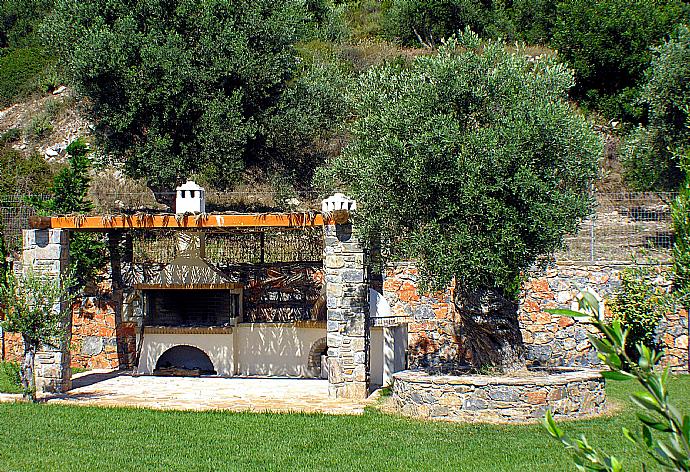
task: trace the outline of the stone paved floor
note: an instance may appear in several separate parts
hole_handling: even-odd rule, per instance
[[[212,378],[164,377],[144,376],[134,377],[126,373],[102,371],[92,371],[74,376],[72,390],[65,395],[47,399],[51,403],[59,403],[104,406],[123,406],[183,410],[207,410],[220,409],[233,411],[276,412],[299,412],[341,414],[361,414],[368,401],[337,400],[328,398],[328,384],[326,380],[274,378]]]

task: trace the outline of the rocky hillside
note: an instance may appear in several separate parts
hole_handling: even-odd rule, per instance
[[[48,163],[63,162],[65,155],[64,151],[68,144],[79,137],[89,138],[91,133],[91,127],[83,112],[81,104],[76,100],[71,90],[62,85],[52,93],[14,104],[0,112],[0,134],[11,147],[22,152],[27,157],[36,153],[40,154]]]

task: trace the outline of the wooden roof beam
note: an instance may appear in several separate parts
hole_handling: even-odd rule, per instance
[[[191,229],[236,228],[293,228],[316,227],[324,225],[322,214],[298,213],[232,214],[185,215],[161,214],[143,214],[108,216],[88,216],[78,215],[43,217],[35,216],[29,218],[29,226],[33,229],[62,229],[86,231],[105,231],[121,229]]]

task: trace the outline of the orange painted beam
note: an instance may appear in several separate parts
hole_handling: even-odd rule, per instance
[[[197,215],[186,215],[179,218],[172,214],[160,215],[141,214],[109,216],[79,216],[30,217],[29,222],[30,227],[36,229],[60,229],[102,231],[118,229],[197,229],[271,227],[282,228],[293,228],[316,227],[324,225],[324,219],[321,214],[297,213],[277,213],[273,214],[221,214]]]

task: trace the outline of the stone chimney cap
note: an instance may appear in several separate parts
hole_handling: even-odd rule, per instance
[[[356,201],[348,197],[341,193],[335,193],[335,194],[323,200],[322,201],[322,213],[331,213],[337,211],[356,211],[357,207]]]

